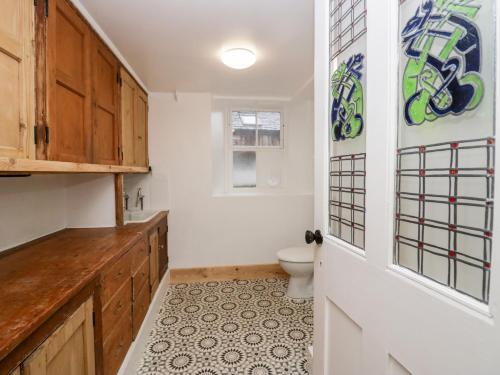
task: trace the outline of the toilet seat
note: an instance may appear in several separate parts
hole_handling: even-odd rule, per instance
[[[310,263],[314,262],[314,247],[293,247],[291,248],[286,248],[278,251],[277,254],[279,260],[292,263]]]

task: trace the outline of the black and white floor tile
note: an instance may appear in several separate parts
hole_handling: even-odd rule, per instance
[[[178,284],[169,286],[154,328],[151,332],[146,349],[139,366],[138,374],[145,375],[175,374],[198,375],[288,375],[308,374],[307,346],[312,345],[313,333],[313,300],[294,300],[286,297],[287,279],[271,278],[262,280],[247,280]]]

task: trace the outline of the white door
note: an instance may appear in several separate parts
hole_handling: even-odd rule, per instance
[[[500,249],[495,237],[500,232],[498,207],[493,208],[492,198],[499,195],[498,182],[493,188],[495,154],[494,149],[495,106],[500,97],[494,77],[498,75],[498,27],[493,21],[500,11],[491,0],[422,1],[418,0],[366,0],[366,39],[363,86],[364,102],[351,98],[353,114],[363,104],[364,128],[360,131],[356,122],[338,132],[339,141],[332,141],[331,86],[330,56],[338,50],[328,48],[335,30],[330,33],[334,7],[338,3],[345,8],[357,6],[365,0],[315,0],[315,228],[323,232],[324,242],[318,248],[315,263],[315,307],[314,374],[343,375],[413,374],[420,375],[500,375],[500,333],[498,311],[500,299]],[[412,80],[411,68],[417,69],[405,54],[412,39],[411,32],[416,32],[425,20],[432,23],[422,30],[437,39],[418,39],[413,46],[420,54],[425,47],[424,42],[435,43],[429,53],[435,55],[441,44],[454,38],[455,48],[437,56],[443,60],[460,53],[458,64],[471,64],[473,72],[468,77],[469,96],[459,103],[446,99],[453,88],[448,87],[440,94],[431,87],[423,88],[424,95],[431,91],[439,100],[434,115],[430,112],[431,100],[427,100],[423,110],[414,108],[411,93],[422,85],[439,86],[439,80],[423,75],[432,73],[432,61],[426,60],[418,80]],[[341,173],[361,173],[366,166],[366,181],[340,187],[348,192],[340,235],[337,216],[332,221],[332,190],[338,191],[338,170],[332,167],[337,157],[359,152],[359,145],[366,148],[366,165],[345,163]],[[354,188],[362,197],[366,186],[366,200],[349,201],[349,189]],[[450,104],[465,105],[453,115],[439,110]],[[481,182],[470,184],[466,175],[479,174]],[[412,162],[401,161],[407,154],[416,157]],[[464,79],[464,65],[460,65],[457,75]],[[353,237],[348,227],[353,221],[356,228]],[[359,210],[350,216],[348,204]],[[494,225],[490,222],[493,209],[497,218]],[[481,66],[473,66],[475,60],[481,58]],[[430,124],[417,117],[423,113]],[[462,39],[466,29],[469,33],[467,39]],[[468,157],[467,150],[478,152]],[[462,17],[449,19],[458,12]],[[407,91],[402,89],[403,77]]]

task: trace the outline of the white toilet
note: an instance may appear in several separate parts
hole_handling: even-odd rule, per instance
[[[278,251],[277,255],[282,268],[290,275],[287,294],[291,298],[303,299],[313,297],[313,280],[314,258],[314,247],[295,247],[293,248],[286,248]]]

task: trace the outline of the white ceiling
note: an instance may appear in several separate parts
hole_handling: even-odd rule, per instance
[[[239,96],[268,96],[292,97],[313,77],[313,0],[80,0],[152,92],[169,91],[211,92],[218,95]],[[247,70],[236,71],[226,67],[219,61],[221,50],[236,47],[246,47],[257,51],[257,64]]]

